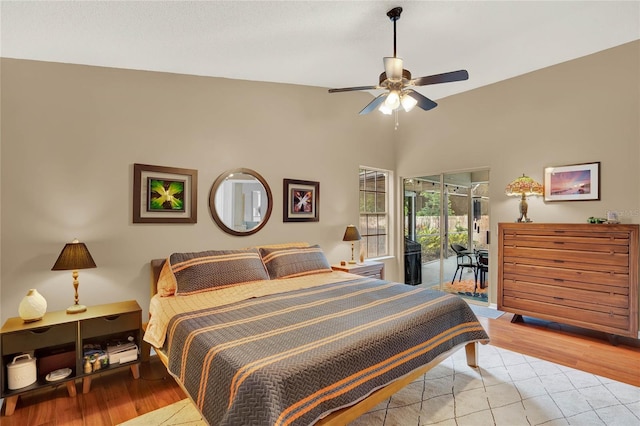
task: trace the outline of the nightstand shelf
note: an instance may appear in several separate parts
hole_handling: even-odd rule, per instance
[[[141,309],[136,301],[122,302],[88,307],[86,312],[75,314],[67,314],[65,310],[47,313],[42,320],[25,324],[21,318],[9,318],[0,331],[2,344],[0,360],[1,365],[0,378],[0,397],[5,398],[5,416],[13,414],[19,396],[24,393],[47,387],[56,386],[65,383],[70,397],[76,396],[75,379],[83,379],[83,393],[89,392],[92,378],[101,373],[115,369],[129,367],[135,379],[139,377],[140,355],[137,359],[126,363],[109,365],[95,371],[85,373],[83,352],[85,344],[97,344],[104,345],[113,340],[132,340],[140,349],[141,337]],[[27,352],[36,359],[37,371],[37,382],[18,389],[8,389],[7,365],[11,363],[14,357]],[[70,368],[73,372],[64,379],[50,382],[46,380],[47,373],[60,368]]]
[[[331,266],[334,271],[341,271],[363,276],[368,277],[380,279],[384,279],[384,263],[380,262],[370,261],[364,261],[366,262],[353,264],[348,263],[345,265],[339,265],[339,264]]]

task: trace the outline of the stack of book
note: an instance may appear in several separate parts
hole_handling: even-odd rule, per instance
[[[107,354],[109,358],[109,363],[111,364],[124,363],[137,360],[138,356],[138,348],[136,344],[132,342],[126,342],[107,346]]]

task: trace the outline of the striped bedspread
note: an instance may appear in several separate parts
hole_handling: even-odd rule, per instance
[[[174,316],[168,324],[166,344],[169,360],[169,371],[181,381],[210,425],[309,425],[330,412],[357,402],[376,390],[435,358],[439,354],[463,343],[489,339],[465,301],[456,296],[397,283],[352,276],[349,280],[247,299]]]

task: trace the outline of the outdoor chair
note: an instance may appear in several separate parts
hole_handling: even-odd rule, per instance
[[[469,251],[466,247],[458,244],[451,244],[451,248],[456,254],[457,267],[451,282],[453,284],[458,273],[459,270],[460,272],[459,282],[460,280],[461,282],[462,274],[465,268],[471,268],[474,274],[474,279],[477,280],[477,269],[478,265],[474,260],[474,253]]]
[[[476,284],[474,288],[474,293],[478,285],[478,280],[480,283],[480,288],[482,289],[486,287],[486,281],[488,270],[489,259],[488,257],[488,253],[489,252],[483,251],[485,250],[476,252],[477,261]]]

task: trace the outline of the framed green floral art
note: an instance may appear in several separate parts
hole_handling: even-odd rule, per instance
[[[133,203],[133,223],[197,223],[197,170],[140,164],[134,164]]]

